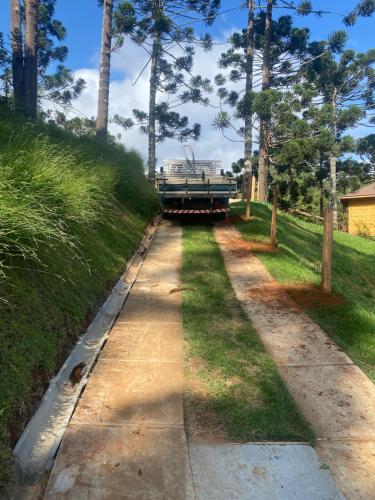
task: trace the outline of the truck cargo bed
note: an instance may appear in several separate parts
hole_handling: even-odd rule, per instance
[[[220,162],[213,160],[206,160],[195,161],[193,165],[185,160],[169,160],[165,162],[167,172],[162,172],[156,176],[156,184],[157,190],[164,214],[169,215],[191,215],[208,214],[225,215],[228,210],[229,204],[229,199],[235,197],[237,193],[237,183],[236,179],[230,176],[218,175],[217,170]]]

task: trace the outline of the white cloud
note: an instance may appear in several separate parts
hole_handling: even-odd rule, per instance
[[[112,56],[112,69],[115,76],[110,85],[110,115],[118,114],[130,117],[134,108],[138,108],[148,111],[149,68],[148,66],[134,86],[133,83],[147,62],[149,56],[143,48],[137,46],[129,41],[125,41],[124,47]],[[188,115],[190,124],[197,122],[201,124],[201,136],[199,141],[191,143],[197,159],[220,159],[224,168],[229,169],[232,163],[243,155],[243,144],[226,141],[219,132],[214,130],[211,125],[218,109],[190,103],[176,109],[179,113]],[[75,71],[75,76],[84,78],[87,85],[85,90],[74,104],[75,108],[88,117],[96,116],[98,80],[98,70],[94,68],[83,68]],[[219,71],[217,64],[220,54],[226,49],[226,45],[214,45],[213,49],[207,53],[198,48],[195,56],[193,73],[212,80]],[[139,151],[145,160],[147,159],[147,137],[139,132],[138,128],[126,131],[114,124],[110,124],[109,130],[115,134],[121,133],[123,143],[129,148],[133,148]],[[180,158],[184,156],[181,143],[175,140],[168,140],[163,143],[157,145],[157,152],[158,164],[161,165],[163,160],[170,158]],[[216,95],[212,94],[212,103],[217,103]],[[228,31],[223,36],[221,41],[228,39]]]

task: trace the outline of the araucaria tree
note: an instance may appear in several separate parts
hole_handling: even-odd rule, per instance
[[[258,156],[259,169],[258,173],[259,183],[259,188],[266,192],[266,182],[268,171],[268,143],[270,137],[268,123],[269,118],[263,113],[254,113],[254,99],[260,89],[266,101],[269,88],[277,89],[281,87],[285,90],[294,81],[299,68],[306,60],[309,33],[307,29],[294,27],[291,16],[282,16],[275,20],[271,18],[272,3],[268,4],[268,12],[261,11],[255,16],[253,10],[254,3],[249,1],[248,12],[248,28],[241,33],[234,33],[231,38],[231,48],[220,56],[219,67],[224,70],[228,70],[228,74],[219,73],[216,78],[220,102],[220,111],[216,117],[214,124],[215,128],[219,128],[227,139],[244,142],[245,176],[251,174],[252,154],[252,148],[253,142],[259,144],[262,157]],[[246,219],[249,215],[249,185],[248,183]],[[234,109],[233,117],[227,110],[226,106]],[[257,138],[253,140],[253,128],[257,129]],[[236,126],[236,120],[243,120],[244,125]],[[246,82],[244,88],[240,87],[242,81]],[[250,46],[251,65],[248,58]],[[236,132],[234,140],[232,132]],[[264,50],[265,43],[268,48]]]
[[[84,86],[84,81],[80,79],[75,80],[70,70],[62,64],[68,53],[67,47],[63,45],[55,45],[55,41],[62,42],[66,36],[66,31],[62,23],[54,18],[56,0],[10,0],[10,20],[12,59],[11,63],[14,103],[17,110],[24,112],[30,119],[35,119],[38,111],[38,103],[41,99],[69,107],[72,100],[78,97]],[[56,63],[55,73],[49,73],[48,69],[51,63]]]
[[[112,30],[113,18],[113,0],[103,0],[98,3],[103,6],[102,38],[101,57],[99,77],[98,103],[96,125],[96,136],[101,139],[105,140],[107,136],[108,122],[109,98],[110,72],[110,66],[112,46],[112,38],[113,34]]]
[[[24,69],[24,83],[25,109],[26,113],[30,118],[35,119],[37,111],[37,22],[38,0],[25,0],[25,46]]]
[[[23,65],[23,50],[22,35],[21,8],[19,0],[11,0],[10,5],[10,16],[11,36],[12,58],[12,65],[13,85],[15,105],[18,110],[22,109],[23,103],[23,80],[24,76]]]
[[[261,117],[259,123],[259,156],[258,179],[259,190],[258,195],[259,201],[266,201],[267,191],[268,161],[266,145],[267,141],[268,125],[267,120]],[[270,88],[270,67],[271,45],[271,38],[272,16],[273,0],[267,0],[264,35],[263,48],[262,71],[262,92]]]
[[[374,108],[375,75],[374,65],[375,61],[375,49],[370,50],[364,53],[357,53],[353,50],[344,50],[346,35],[342,31],[335,34],[337,41],[341,38],[340,47],[335,51],[339,53],[339,57],[335,57],[335,53],[331,50],[326,50],[322,56],[314,60],[306,70],[307,79],[317,95],[315,105],[320,104],[319,113],[322,126],[327,128],[332,134],[332,147],[329,153],[330,179],[330,202],[334,212],[334,225],[337,229],[337,157],[340,150],[340,145],[345,131],[367,121],[369,111]]]
[[[246,209],[245,216],[246,220],[250,220],[251,181],[252,183],[252,158],[253,136],[253,122],[252,103],[253,79],[255,43],[254,39],[255,25],[254,0],[248,0],[248,20],[245,41],[245,93],[243,107],[247,110],[244,114],[244,168],[245,172],[244,179],[246,187]]]
[[[240,163],[244,168],[243,185],[243,190],[246,200],[245,219],[250,220],[250,207],[253,154],[253,108],[252,104],[254,87],[255,45],[255,33],[256,27],[255,4],[254,0],[249,0],[244,5],[247,9],[247,26],[241,33],[235,32],[230,39],[231,46],[226,52],[222,54],[219,60],[219,67],[224,70],[230,70],[228,75],[221,73],[216,75],[215,82],[218,87],[218,96],[220,100],[220,110],[215,118],[213,126],[222,132],[225,138],[237,142],[244,142],[244,156]],[[235,109],[234,118],[243,120],[243,126],[236,127],[233,122],[233,117],[224,109],[225,105]],[[236,133],[237,138],[231,139],[223,130],[230,129]],[[245,87],[239,92],[239,83],[243,79]],[[230,88],[231,82],[234,88]]]
[[[132,2],[120,2],[115,14],[116,30],[130,36],[133,42],[143,47],[148,55],[148,59],[140,74],[149,69],[150,73],[149,98],[148,111],[140,110],[133,110],[133,119],[124,119],[118,116],[114,120],[127,127],[133,125],[135,121],[148,136],[148,172],[150,183],[154,181],[156,166],[156,143],[169,138],[176,138],[182,141],[189,138],[196,139],[200,136],[200,124],[189,127],[187,116],[181,116],[173,109],[188,102],[208,104],[208,100],[203,93],[211,91],[210,81],[192,73],[194,52],[197,45],[207,49],[211,46],[211,39],[207,34],[197,39],[191,24],[201,21],[210,25],[213,21],[221,0],[181,0],[177,2],[170,0],[136,0]],[[159,93],[168,98],[158,101]]]
[[[369,166],[369,170],[372,175],[374,182],[375,180],[375,134],[371,134],[361,138],[357,142],[357,147],[356,151],[359,155],[364,163]]]

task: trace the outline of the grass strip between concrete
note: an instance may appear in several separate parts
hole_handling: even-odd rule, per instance
[[[198,439],[246,441],[312,441],[313,434],[296,408],[283,383],[273,362],[265,352],[262,344],[244,313],[236,298],[228,277],[220,251],[209,226],[185,226],[182,280],[183,298],[183,320],[185,336],[186,369],[185,414],[187,430],[190,437]]]

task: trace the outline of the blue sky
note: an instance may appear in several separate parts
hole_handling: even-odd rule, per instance
[[[69,32],[65,42],[69,48],[69,55],[66,61],[67,66],[73,69],[84,67],[90,67],[97,63],[97,57],[100,47],[101,23],[101,10],[97,6],[96,0],[57,0],[56,7],[56,18],[61,20]],[[220,16],[214,26],[209,29],[213,36],[221,38],[223,33],[242,26],[246,23],[246,11],[239,8],[242,2],[241,0],[222,0],[222,10],[239,7],[229,13]],[[325,38],[332,31],[343,28],[340,16],[336,15],[325,15],[320,18],[312,15],[307,17],[295,16],[295,23],[300,26],[307,26],[311,31],[311,39]],[[348,47],[361,51],[365,50],[375,45],[375,23],[374,18],[366,19],[362,18],[355,26],[347,29],[349,36]],[[356,4],[358,0],[313,0],[314,8],[345,12],[350,11]],[[8,34],[9,28],[9,1],[1,0],[4,5],[2,10],[3,14],[0,19],[0,30]],[[283,9],[275,9],[275,17],[281,15],[291,12]],[[116,73],[112,76],[116,79]]]
[[[65,64],[75,71],[75,76],[84,78],[87,84],[85,91],[74,104],[77,113],[88,117],[96,115],[98,76],[98,65],[100,46],[102,12],[97,6],[97,0],[56,0],[56,18],[62,21],[69,33],[65,42],[69,49],[69,55]],[[112,80],[110,92],[110,112],[112,116],[116,113],[126,116],[131,116],[133,107],[147,110],[148,84],[148,71],[143,74],[135,87],[132,83],[147,60],[147,53],[126,40],[124,47],[112,59]],[[224,168],[229,168],[231,163],[243,155],[243,144],[239,142],[227,142],[211,127],[217,110],[210,107],[189,104],[178,110],[188,116],[191,122],[199,122],[202,126],[201,140],[193,144],[197,158],[222,159]],[[229,13],[219,16],[217,22],[209,30],[216,40],[222,42],[228,39],[230,33],[245,26],[247,17],[246,12],[239,7],[244,0],[222,0],[222,10],[233,9]],[[335,15],[325,15],[320,18],[312,15],[307,17],[295,16],[295,25],[308,27],[311,31],[311,39],[325,39],[333,30],[344,29],[341,16]],[[355,26],[347,29],[349,40],[347,46],[358,51],[363,51],[375,46],[375,18],[365,19],[361,18]],[[218,45],[210,52],[197,51],[193,72],[212,79],[218,71],[216,62],[222,52],[226,49],[226,45]],[[127,147],[139,150],[145,159],[147,151],[147,138],[136,129],[125,132],[110,124],[111,133],[121,133],[122,140]],[[356,5],[358,0],[313,0],[314,8],[336,11],[346,13]],[[159,145],[157,153],[160,165],[163,159],[182,156],[181,144],[173,139]],[[0,20],[0,31],[9,34],[9,0],[1,0],[3,14]],[[359,128],[353,131],[353,135],[366,135],[370,131]],[[290,14],[289,10],[275,9],[274,16]]]
[[[68,42],[70,53],[68,64],[74,69],[91,63],[98,52],[100,47],[101,17],[101,11],[96,4],[96,0],[79,0],[80,7],[77,13],[74,7],[78,0],[61,0],[57,2],[56,16],[62,20],[68,30]],[[213,36],[221,37],[223,32],[242,26],[246,23],[246,11],[240,8],[242,0],[222,0],[222,11],[235,7],[238,7],[229,13],[219,16],[215,24],[209,30]],[[335,15],[325,15],[320,18],[312,14],[311,16],[295,16],[296,24],[310,28],[312,39],[325,38],[332,31],[343,28],[342,17]],[[362,18],[355,26],[347,29],[349,36],[348,47],[361,51],[370,48],[371,42],[375,45],[375,23],[374,18],[366,19]],[[314,8],[330,10],[344,13],[351,10],[356,4],[358,0],[314,0]],[[291,12],[283,9],[275,9],[275,16],[284,15]]]

